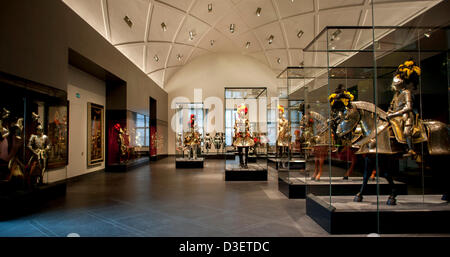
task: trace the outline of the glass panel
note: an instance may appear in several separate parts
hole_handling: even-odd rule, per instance
[[[203,162],[204,146],[204,112],[203,103],[176,103],[176,162]]]
[[[267,93],[266,88],[225,88],[224,97],[225,95],[225,168],[226,172],[225,176],[227,180],[229,174],[237,179],[245,177],[246,172],[257,172],[257,177],[265,174],[267,180],[267,151],[269,143],[268,126],[268,115],[274,115],[270,109],[268,112]],[[271,138],[273,135],[273,123],[271,129]],[[248,178],[243,180],[252,180],[252,178]]]

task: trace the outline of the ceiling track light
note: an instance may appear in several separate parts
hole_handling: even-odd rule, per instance
[[[341,38],[337,37],[341,34],[342,31],[339,29],[338,29],[334,32],[333,32],[330,38],[330,41],[338,40]]]
[[[261,10],[262,10],[259,6],[256,11],[256,16],[259,16],[257,17],[261,16]]]
[[[194,31],[189,31],[189,39],[190,41],[194,40],[194,38],[196,35]]]
[[[179,54],[178,53],[177,57],[176,57],[178,61],[181,61],[183,57],[183,55]]]
[[[425,37],[430,38],[431,36],[431,34],[432,30],[430,29],[428,29],[427,32],[424,33],[424,35]]]
[[[212,12],[212,3],[209,3],[208,6],[208,12]]]
[[[230,24],[230,28],[229,29],[231,33],[234,33],[235,31],[235,24]]]
[[[161,24],[161,27],[164,32],[167,31],[167,27],[165,23],[163,21]]]
[[[277,58],[277,63],[280,64],[281,64],[281,58]]]
[[[215,40],[210,40],[210,45],[213,46],[215,42]]]
[[[127,15],[126,17],[125,15],[124,20],[129,27],[131,28],[133,26],[133,22],[131,20]]]
[[[305,31],[301,30],[297,33],[297,37],[300,38],[303,36],[304,32]]]
[[[159,59],[158,55],[155,54],[153,58],[157,63],[159,60]]]
[[[247,41],[245,47],[246,48],[248,49],[250,46],[251,42]]]
[[[268,43],[271,44],[273,43],[274,37],[273,35],[270,35],[268,39]]]

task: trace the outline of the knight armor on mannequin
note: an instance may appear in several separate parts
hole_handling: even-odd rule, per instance
[[[221,149],[222,148],[223,140],[223,133],[221,132],[216,132],[213,140],[214,146],[217,151]]]
[[[38,124],[36,128],[36,134],[32,134],[28,142],[28,147],[33,154],[28,163],[31,167],[31,174],[38,167],[40,171],[37,175],[40,184],[44,183],[43,182],[43,174],[45,173],[47,166],[48,154],[47,154],[50,149],[50,142],[48,136],[43,133],[43,128],[41,124]]]
[[[290,131],[290,126],[289,122],[284,116],[285,110],[283,106],[279,105],[278,106],[279,114],[277,131],[278,131],[277,143],[277,147],[279,155],[279,157],[283,158],[284,156],[288,154],[288,150],[291,138]]]
[[[208,153],[212,146],[212,136],[211,138],[210,133],[206,133],[205,138],[205,148],[207,153]]]
[[[237,112],[237,116],[235,122],[234,131],[233,146],[238,149],[240,168],[248,168],[248,156],[249,148],[254,146],[255,143],[251,135],[250,130],[248,118],[247,116],[248,112],[248,108],[243,104],[238,107]]]
[[[404,156],[410,156],[417,155],[413,149],[413,137],[412,132],[414,124],[413,98],[410,86],[417,86],[417,81],[421,71],[419,67],[415,65],[414,61],[410,60],[399,66],[393,80],[391,87],[395,92],[388,111],[388,119],[392,122],[396,122],[399,128],[398,133],[402,133],[408,148],[408,153]]]
[[[329,100],[331,108],[331,112],[330,127],[334,138],[337,145],[341,145],[344,143],[339,140],[342,137],[337,137],[336,134],[338,131],[338,126],[343,125],[342,122],[348,119],[351,114],[352,108],[351,100],[353,102],[354,97],[351,93],[346,90],[345,89],[343,84],[339,84],[337,88],[334,93],[329,96]]]
[[[188,158],[191,159],[191,158],[195,160],[197,159],[197,152],[199,144],[201,143],[197,125],[195,119],[195,115],[191,113],[190,120],[188,123],[189,129],[189,131],[185,133],[184,140],[184,144],[185,146],[188,150]]]

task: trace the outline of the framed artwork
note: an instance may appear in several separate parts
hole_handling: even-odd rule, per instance
[[[51,147],[49,151],[48,164],[48,168],[57,168],[66,166],[68,162],[68,103],[64,105],[48,106],[48,121],[47,126],[48,136],[50,141]]]
[[[92,103],[87,103],[88,116],[88,124],[87,131],[88,129],[87,138],[87,154],[88,166],[93,166],[100,163],[104,161],[104,108],[103,106]]]

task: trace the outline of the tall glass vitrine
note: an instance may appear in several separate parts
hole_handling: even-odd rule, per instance
[[[318,115],[325,125],[323,130],[315,131],[314,164],[307,162],[306,169],[315,170],[307,181],[307,213],[332,233],[370,233],[442,231],[450,228],[438,224],[436,213],[449,211],[448,205],[443,205],[447,200],[448,185],[445,173],[441,172],[450,153],[448,127],[449,102],[448,97],[448,30],[444,28],[392,27],[326,27],[304,50],[305,65],[325,68],[308,86],[305,114]],[[347,221],[344,214],[330,226],[321,222],[314,210],[319,206],[326,206],[332,216],[339,212],[354,213],[366,225],[341,225]],[[408,214],[423,214],[423,223],[408,227]],[[317,80],[324,81],[317,84]],[[339,160],[346,159],[344,163]]]
[[[204,164],[203,148],[204,144],[204,112],[203,103],[177,103],[175,116],[176,118],[176,126],[175,131],[176,141],[175,139],[176,147],[176,157],[175,159],[177,168],[203,168]]]
[[[268,145],[267,114],[267,90],[265,87],[245,88],[230,88],[226,87],[224,91],[225,107],[225,150],[227,154],[231,154],[233,158],[225,157],[225,180],[267,180],[267,149]]]

